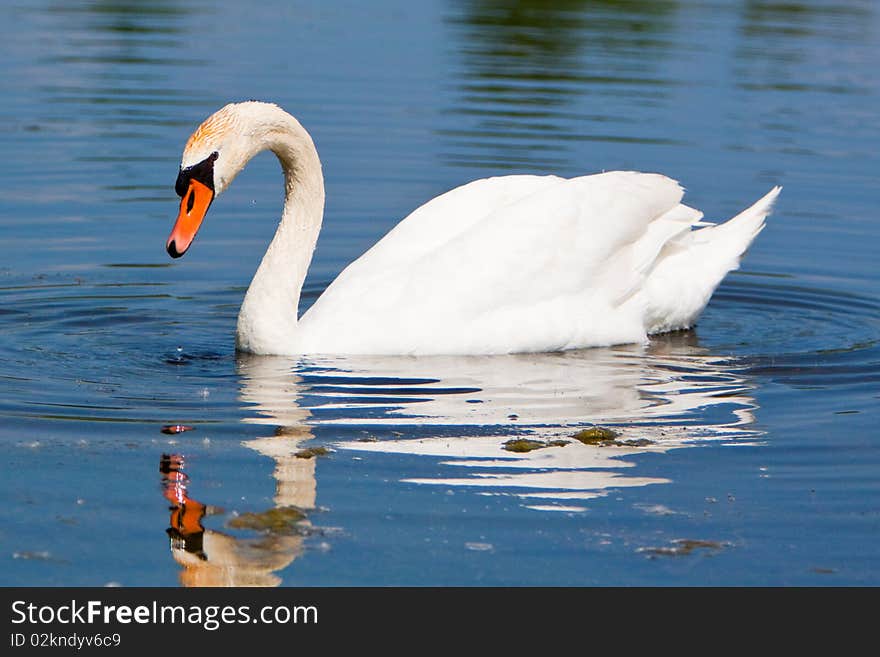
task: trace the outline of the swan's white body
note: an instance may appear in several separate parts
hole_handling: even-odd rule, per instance
[[[746,211],[719,226],[700,222],[703,214],[682,204],[683,188],[663,175],[618,171],[567,179],[551,176],[514,175],[477,180],[439,196],[414,211],[338,276],[306,313],[297,320],[299,297],[323,219],[324,191],[320,163],[311,138],[295,119],[273,104],[250,102],[228,105],[206,121],[187,143],[182,166],[190,166],[218,151],[214,176],[218,195],[254,154],[268,148],[277,154],[285,174],[286,196],[282,220],[246,295],[238,319],[236,345],[241,350],[261,354],[482,354],[549,351],[645,341],[648,334],[691,327],[725,274],[739,266],[739,260],[762,227],[780,188],[775,188]]]

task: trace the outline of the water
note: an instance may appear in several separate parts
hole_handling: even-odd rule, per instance
[[[4,467],[0,556],[4,585],[511,585],[876,585],[880,583],[878,406],[880,305],[876,287],[879,14],[873,2],[562,2],[503,2],[259,3],[93,1],[8,3],[0,32],[5,47],[0,168],[0,374]],[[327,215],[303,303],[308,306],[339,271],[418,204],[472,178],[511,172],[579,173],[622,168],[661,171],[684,182],[689,202],[715,219],[729,216],[776,184],[785,185],[779,206],[743,264],[718,290],[696,330],[656,338],[650,345],[511,357],[280,359],[235,356],[232,339],[238,305],[281,211],[281,176],[271,155],[259,156],[216,205],[187,258],[171,262],[162,249],[178,205],[173,190],[182,143],[201,119],[226,102],[250,97],[273,100],[297,115],[315,137],[327,177]],[[596,423],[618,431],[617,445],[582,445],[572,434]],[[540,449],[512,453],[504,444],[515,437],[541,441]],[[162,433],[166,425],[188,425],[193,431]],[[329,453],[301,459],[311,446]]]

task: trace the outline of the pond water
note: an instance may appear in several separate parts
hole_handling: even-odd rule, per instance
[[[5,6],[0,175],[0,438],[6,454],[0,493],[0,572],[5,586],[394,585],[878,585],[880,513],[880,296],[877,288],[880,10],[872,0],[783,2],[779,0],[544,2],[518,1],[377,2],[13,1]],[[552,354],[455,358],[261,358],[235,355],[233,337],[238,305],[280,216],[282,180],[274,157],[259,155],[216,205],[186,259],[170,261],[163,248],[179,204],[173,190],[182,145],[200,120],[227,102],[251,98],[275,101],[297,116],[316,139],[327,180],[326,220],[302,299],[306,308],[341,270],[420,203],[466,181],[499,173],[554,173],[567,176],[613,169],[657,170],[683,182],[689,202],[714,220],[729,217],[777,184],[785,186],[775,212],[743,263],[721,286],[694,330],[656,337],[650,344]],[[586,445],[573,436],[595,424],[614,430],[615,440]]]

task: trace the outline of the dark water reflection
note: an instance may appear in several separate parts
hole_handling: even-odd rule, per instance
[[[672,34],[677,2],[599,2],[587,0],[556,3],[493,0],[453,3],[454,10],[446,19],[459,46],[455,53],[461,67],[454,106],[447,111],[453,116],[468,117],[467,128],[441,130],[453,150],[444,159],[454,166],[496,169],[566,170],[574,165],[572,142],[587,141],[663,143],[672,139],[650,136],[635,117],[618,112],[618,97],[644,105],[661,103],[676,82],[657,68],[666,51],[676,47]]]

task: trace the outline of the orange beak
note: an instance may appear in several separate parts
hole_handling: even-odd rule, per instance
[[[179,258],[185,253],[191,244],[213,200],[214,191],[206,185],[192,178],[189,182],[188,189],[182,198],[178,217],[166,243],[166,250],[172,258]]]

